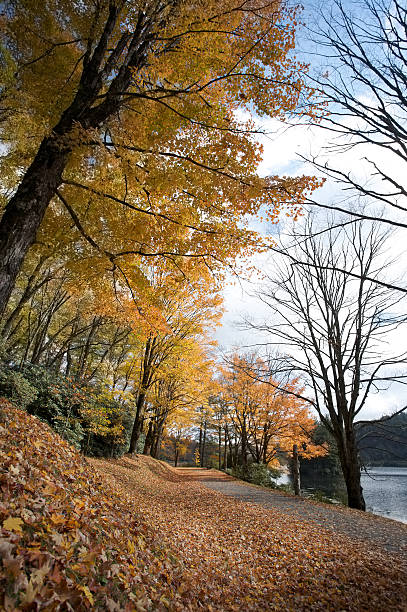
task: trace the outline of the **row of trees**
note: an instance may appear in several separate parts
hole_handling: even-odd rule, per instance
[[[222,428],[228,446],[233,467],[241,466],[244,470],[247,466],[250,457],[253,463],[268,465],[278,465],[277,456],[278,451],[291,453],[294,445],[300,448],[302,456],[309,457],[324,454],[325,450],[312,444],[311,439],[315,424],[315,419],[311,414],[307,403],[295,397],[293,393],[300,394],[301,390],[298,379],[293,379],[282,385],[277,385],[266,363],[254,355],[241,356],[234,354],[226,368],[220,383],[220,393],[214,400],[214,418],[218,427],[219,437]]]
[[[298,12],[277,1],[229,0],[220,7],[216,1],[140,0],[57,1],[44,4],[8,1],[2,8],[0,36],[0,127],[1,147],[0,298],[2,357],[8,372],[27,373],[38,366],[73,381],[76,389],[100,389],[124,408],[115,412],[132,416],[129,449],[134,453],[145,436],[144,451],[156,454],[166,423],[185,420],[186,408],[207,403],[212,378],[209,331],[220,315],[219,293],[226,270],[268,247],[271,242],[248,228],[249,217],[267,209],[268,218],[275,220],[283,207],[294,216],[306,194],[318,184],[312,177],[258,177],[257,168],[262,153],[252,121],[243,120],[239,108],[282,119],[294,114],[312,116],[317,112],[312,90],[303,83],[307,67],[293,57]],[[95,405],[81,409],[79,401],[75,416],[93,417],[92,433],[106,431],[106,422]]]
[[[282,387],[270,376],[267,363],[254,354],[243,354],[235,353],[218,371],[217,379],[211,384],[214,394],[209,397],[207,403],[198,407],[194,412],[180,415],[178,420],[169,430],[169,445],[173,448],[175,463],[191,445],[191,436],[195,437],[196,455],[196,462],[202,466],[206,464],[205,458],[209,447],[216,456],[216,463],[219,469],[230,469],[246,477],[252,464],[279,468],[281,459],[286,460],[292,453],[294,445],[298,448],[300,456],[307,458],[324,455],[327,451],[327,446],[313,443],[312,439],[316,424],[307,402],[293,396],[290,391],[300,394],[302,390],[297,380],[291,380]],[[263,379],[259,379],[259,373],[263,373]]]
[[[258,295],[270,312],[265,325],[247,320],[247,326],[262,333],[261,343],[267,345],[268,359],[267,376],[261,366],[255,379],[266,382],[313,407],[319,418],[335,442],[347,488],[349,506],[365,509],[360,480],[360,445],[370,430],[360,416],[372,392],[382,391],[391,383],[405,381],[406,348],[401,341],[405,316],[403,270],[400,265],[396,280],[389,272],[391,247],[405,230],[406,192],[404,167],[406,160],[406,23],[407,9],[404,2],[359,2],[354,13],[339,0],[335,0],[324,8],[316,28],[308,27],[320,59],[310,78],[322,102],[328,105],[329,111],[320,124],[332,138],[322,156],[308,159],[316,170],[344,189],[339,201],[328,202],[321,199],[307,198],[311,209],[320,208],[334,210],[335,216],[326,224],[309,221],[301,225],[278,251],[283,262],[278,272],[274,269]],[[302,391],[285,388],[284,378],[301,377]],[[399,228],[397,239],[386,231],[390,228]],[[356,160],[359,153],[359,161],[351,167],[347,161],[350,155]],[[395,408],[401,413],[406,407],[402,405]],[[267,379],[271,371],[275,381]],[[255,376],[249,367],[244,370]]]
[[[143,308],[136,309],[130,296],[122,292],[114,302],[103,298],[103,286],[96,293],[88,285],[80,292],[76,286],[76,274],[55,258],[46,263],[29,256],[27,262],[32,266],[29,275],[21,274],[3,320],[2,335],[2,361],[12,374],[18,372],[32,381],[32,369],[52,372],[70,382],[86,394],[92,387],[117,402],[116,411],[105,405],[105,415],[102,419],[103,408],[90,410],[84,402],[79,402],[74,414],[81,422],[92,423],[91,433],[97,435],[112,433],[107,424],[123,425],[115,429],[129,446],[132,453],[139,447],[141,433],[147,434],[145,451],[156,455],[166,422],[180,410],[204,402],[209,393],[212,374],[212,343],[208,336],[221,315],[221,302],[209,272],[191,270],[189,283],[185,283],[182,273],[177,274],[163,262],[162,267],[147,265],[143,268],[146,284]],[[31,408],[35,413],[46,416],[35,403]],[[49,381],[48,388],[58,383]],[[48,418],[53,422],[52,413]]]

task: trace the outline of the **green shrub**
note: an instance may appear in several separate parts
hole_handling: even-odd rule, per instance
[[[276,485],[273,479],[277,478],[280,473],[278,469],[269,467],[265,464],[252,463],[245,466],[238,466],[232,470],[231,474],[237,478],[262,486],[274,488]]]
[[[254,463],[249,465],[248,475],[249,477],[249,481],[255,484],[262,486],[268,487],[271,483],[270,472],[266,464],[260,464]]]
[[[53,419],[52,426],[55,431],[63,438],[73,446],[79,450],[81,450],[82,446],[82,442],[85,434],[82,426],[78,419],[71,419],[61,416],[60,416]]]
[[[0,395],[5,397],[11,401],[14,404],[24,409],[36,399],[38,395],[36,388],[20,373],[9,368],[3,366],[0,371]]]
[[[75,447],[89,455],[118,457],[128,450],[133,421],[128,406],[116,399],[109,388],[85,385],[48,368],[30,364],[19,370],[0,361],[0,394],[28,412],[46,422],[62,437]],[[138,452],[142,452],[144,445],[144,435],[139,439]]]

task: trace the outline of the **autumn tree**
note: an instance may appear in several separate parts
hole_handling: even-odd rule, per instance
[[[358,222],[331,228],[320,235],[310,221],[306,226],[293,235],[294,242],[286,253],[280,271],[271,275],[259,294],[262,301],[269,308],[270,319],[263,324],[249,323],[250,327],[267,334],[266,341],[269,348],[280,350],[280,354],[272,355],[273,368],[282,376],[301,376],[305,386],[304,391],[286,389],[291,396],[308,402],[316,411],[322,422],[335,440],[347,490],[349,506],[364,510],[365,506],[360,480],[360,465],[356,432],[358,416],[366,405],[370,394],[397,380],[402,382],[405,375],[406,352],[389,347],[389,342],[405,322],[405,316],[397,314],[401,299],[399,293],[389,291],[387,283],[388,266],[384,255],[386,236],[375,226],[366,227]]]
[[[148,423],[143,427],[147,433],[143,452],[157,458],[163,433],[171,432],[170,436],[177,450],[177,444],[184,436],[186,430],[191,428],[194,417],[195,408],[203,402],[207,402],[207,398],[210,393],[213,363],[207,354],[207,346],[205,346],[205,336],[195,335],[188,338],[179,339],[176,345],[172,349],[165,362],[160,364],[159,372],[156,372],[154,383],[150,392],[147,396],[147,407],[145,413],[145,419]]]
[[[135,452],[145,421],[145,409],[150,396],[155,394],[156,405],[161,405],[161,400],[157,401],[157,392],[164,397],[168,394],[178,396],[180,383],[186,390],[191,387],[186,379],[191,371],[191,366],[195,365],[195,373],[201,365],[205,371],[202,355],[211,344],[208,333],[218,324],[221,312],[221,299],[211,276],[206,269],[206,274],[196,266],[190,270],[190,277],[196,280],[185,283],[182,274],[175,275],[168,265],[150,267],[150,290],[151,304],[158,309],[160,316],[155,325],[146,327],[144,345],[142,350],[137,357],[136,375],[133,374],[135,403],[135,418],[130,443],[130,453]],[[134,355],[130,355],[130,360],[134,363]],[[191,373],[191,381],[197,378]]]
[[[231,429],[237,437],[235,445],[235,459],[238,450],[240,456],[238,463],[246,468],[250,456],[255,463],[269,465],[278,464],[277,451],[291,452],[294,444],[299,448],[302,456],[309,457],[325,454],[326,450],[312,442],[312,433],[315,427],[315,420],[310,412],[309,404],[300,397],[302,389],[295,378],[280,385],[270,374],[267,364],[256,355],[244,355],[234,354],[229,360],[221,386],[221,394],[228,411],[231,423]]]
[[[265,204],[273,218],[284,203],[297,207],[306,189],[316,183],[303,177],[258,179],[256,168],[261,152],[253,137],[253,126],[238,119],[237,107],[280,119],[291,113],[314,113],[309,103],[312,91],[303,86],[304,65],[291,58],[297,21],[296,12],[276,0],[268,2],[227,0],[223,3],[170,0],[131,1],[103,0],[93,3],[58,1],[48,3],[6,1],[2,10],[0,42],[1,64],[1,136],[4,143],[1,172],[5,208],[0,225],[0,313],[4,310],[27,252],[36,240],[44,219],[67,215],[81,240],[81,252],[90,252],[111,272],[112,282],[128,286],[135,256],[169,258],[176,267],[185,256],[198,257],[214,269],[231,262],[237,253],[259,249],[258,239],[241,224],[247,213],[255,213]]]

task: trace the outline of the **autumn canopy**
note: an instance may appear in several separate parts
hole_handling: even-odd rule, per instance
[[[29,248],[31,257],[46,257],[51,251],[66,255],[69,267],[86,267],[85,282],[99,287],[124,287],[136,300],[142,292],[145,262],[158,258],[169,260],[175,270],[182,269],[187,255],[215,275],[234,262],[237,255],[247,255],[266,246],[255,233],[246,229],[247,215],[258,213],[262,206],[273,221],[283,205],[296,212],[306,190],[314,185],[312,178],[258,177],[256,170],[262,151],[253,136],[254,127],[244,110],[281,119],[293,113],[313,113],[310,90],[305,88],[302,79],[306,66],[290,58],[297,23],[296,11],[273,2],[227,0],[222,3],[178,0],[70,2],[56,0],[43,3],[6,1],[1,20],[1,134],[7,153],[1,160],[2,196],[5,209],[0,226],[0,311],[4,310]]]

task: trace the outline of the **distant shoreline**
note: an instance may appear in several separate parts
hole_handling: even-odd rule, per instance
[[[365,465],[367,469],[375,467],[384,467],[403,468],[407,468],[407,462],[399,461],[401,462],[372,462],[368,464]]]

